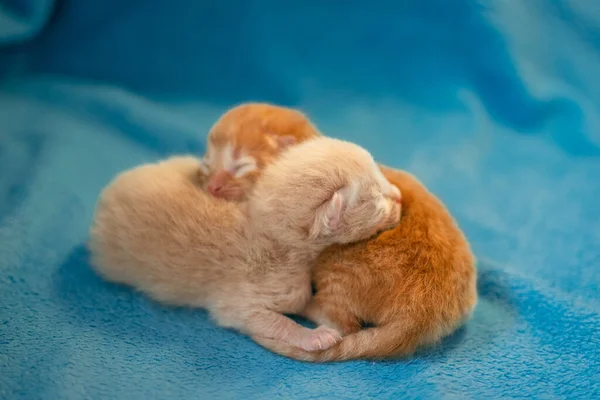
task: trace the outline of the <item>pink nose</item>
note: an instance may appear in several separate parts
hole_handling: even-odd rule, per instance
[[[210,178],[208,183],[207,188],[210,193],[215,196],[220,195],[223,190],[229,177],[228,173],[224,171],[220,171]]]
[[[208,191],[213,195],[218,195],[221,191],[223,187],[222,183],[218,182],[211,181],[208,185]]]

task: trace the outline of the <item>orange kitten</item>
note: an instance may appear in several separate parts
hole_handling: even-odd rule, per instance
[[[203,159],[201,174],[206,177],[204,186],[213,196],[233,200],[243,200],[265,165],[271,163],[282,150],[291,145],[319,135],[318,131],[299,110],[262,103],[246,103],[233,108],[226,112],[211,129],[208,136],[206,153]]]
[[[279,341],[255,338],[257,342],[277,353],[300,360],[325,362],[355,359],[378,359],[407,356],[421,347],[434,344],[454,331],[469,318],[477,302],[474,257],[464,236],[442,203],[411,175],[383,167],[385,177],[402,191],[402,222],[392,230],[381,233],[378,237],[349,245],[330,247],[321,254],[315,266],[313,279],[318,291],[303,314],[315,322],[335,328],[346,336],[334,346],[324,351],[308,352]],[[369,323],[375,327],[361,330],[362,323]]]
[[[369,237],[378,231],[395,226],[400,219],[399,190],[386,181],[368,152],[357,145],[332,139],[319,138],[294,147],[265,168],[247,203],[234,203],[215,198],[204,192],[197,184],[198,161],[191,157],[175,157],[159,163],[143,165],[121,174],[104,190],[97,206],[90,242],[93,267],[107,280],[132,286],[161,302],[174,305],[207,308],[218,324],[260,338],[269,338],[309,351],[328,348],[341,338],[336,331],[324,326],[313,330],[301,326],[282,314],[302,312],[311,298],[310,267],[323,249],[334,243],[349,243]]]
[[[276,342],[262,342],[274,350],[295,358],[318,361],[364,358],[374,359],[407,355],[419,347],[434,343],[457,328],[470,314],[476,302],[474,260],[466,240],[442,204],[411,176],[405,173],[384,168],[386,176],[405,191],[409,189],[409,197],[402,202],[405,207],[422,199],[424,204],[411,205],[404,215],[412,215],[409,223],[403,222],[395,231],[383,234],[376,238],[350,247],[336,246],[325,251],[314,271],[317,287],[323,288],[305,314],[317,322],[328,323],[348,335],[359,329],[362,322],[377,323],[379,330],[366,330],[365,334],[372,335],[378,339],[367,338],[373,347],[351,341],[364,340],[362,336],[352,335],[344,339],[343,343],[324,353],[301,353],[291,348],[280,347]],[[335,300],[336,294],[348,297],[349,310],[361,310],[360,316],[344,311]],[[415,287],[399,284],[390,289],[390,281],[396,278],[399,270],[408,282],[417,282]],[[405,307],[415,313],[399,316],[394,310],[399,307]],[[381,268],[376,274],[377,268],[366,268],[370,261],[381,262]],[[398,290],[382,300],[377,291]],[[406,318],[408,322],[401,329],[394,324],[398,319]],[[443,298],[447,294],[451,294],[454,289],[456,293],[449,303]],[[243,136],[244,125],[239,121],[239,136]],[[367,280],[362,276],[363,272],[372,274],[373,278]],[[250,118],[243,122],[250,125],[258,123]],[[454,283],[451,278],[445,283],[444,278],[454,273]],[[439,266],[435,270],[427,271],[428,265]],[[415,325],[414,331],[407,327],[411,320]],[[425,284],[428,280],[432,282],[439,282],[438,286]],[[420,299],[423,295],[428,295],[429,302]],[[250,190],[252,182],[248,181],[245,190]],[[417,220],[415,215],[420,215],[424,220]],[[465,285],[461,294],[459,285]],[[337,313],[340,319],[335,323]]]

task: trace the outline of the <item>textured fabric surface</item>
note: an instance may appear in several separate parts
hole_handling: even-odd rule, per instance
[[[0,345],[0,399],[164,398],[298,399],[337,398],[600,398],[600,355],[600,2],[593,0],[474,1],[470,0],[356,1],[336,2],[304,1],[84,0],[74,1],[0,0]],[[413,172],[446,203],[470,239],[477,256],[480,301],[470,323],[438,347],[405,361],[324,365],[303,364],[273,355],[237,333],[215,327],[203,311],[165,308],[130,290],[103,282],[89,268],[84,244],[98,193],[118,171],[174,153],[203,151],[205,133],[219,114],[236,102],[264,100],[303,108],[326,134],[359,142],[381,162]]]

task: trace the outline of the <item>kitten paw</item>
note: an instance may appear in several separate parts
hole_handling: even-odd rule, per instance
[[[313,352],[311,351],[325,350],[331,347],[340,341],[342,338],[341,334],[337,331],[321,324],[317,329],[312,330],[300,340],[299,347],[306,351]]]

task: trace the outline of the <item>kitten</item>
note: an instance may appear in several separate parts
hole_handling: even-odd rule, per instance
[[[310,267],[322,250],[333,243],[349,243],[372,236],[378,231],[396,226],[400,218],[399,191],[386,180],[367,151],[354,144],[327,138],[318,138],[295,146],[265,168],[246,203],[234,203],[212,197],[201,189],[196,181],[199,162],[191,157],[177,157],[155,164],[147,164],[122,173],[104,190],[97,206],[89,244],[93,267],[107,280],[132,286],[161,302],[173,305],[206,308],[219,325],[235,329],[254,337],[274,339],[308,351],[328,348],[340,339],[337,331],[323,326],[313,330],[301,326],[282,314],[302,312],[311,298]]]
[[[339,359],[366,358],[384,358],[394,356],[408,355],[419,347],[434,343],[454,330],[462,321],[467,319],[476,303],[474,260],[466,240],[442,204],[411,176],[406,173],[383,168],[388,178],[405,186],[414,194],[403,203],[412,203],[414,198],[424,198],[424,205],[411,206],[414,211],[405,211],[414,215],[424,206],[423,215],[426,219],[422,221],[410,220],[421,223],[408,226],[405,221],[395,230],[396,234],[387,233],[366,243],[358,244],[347,250],[338,246],[325,251],[315,269],[315,278],[325,283],[329,276],[336,277],[334,265],[357,265],[360,272],[369,259],[383,259],[386,267],[364,293],[372,294],[374,299],[379,299],[377,293],[377,279],[387,286],[386,279],[394,279],[386,270],[406,270],[406,276],[415,281],[431,279],[426,273],[419,275],[419,271],[428,265],[422,261],[432,260],[439,261],[443,268],[430,272],[443,280],[443,274],[456,272],[458,284],[465,284],[465,289],[453,304],[446,304],[448,309],[436,310],[440,313],[449,312],[446,320],[440,319],[438,324],[413,334],[399,329],[396,335],[392,334],[387,335],[391,345],[387,349],[362,347],[363,354],[353,349],[349,354],[333,356],[329,353],[320,355],[311,353],[296,355],[296,358],[325,362],[330,356]],[[442,305],[445,287],[442,281],[439,288],[433,287],[415,288],[415,293],[398,284],[398,292],[407,291],[407,300],[402,302],[389,299],[380,303],[358,302],[351,307],[363,310],[364,320],[354,317],[335,325],[327,317],[329,297],[321,293],[304,313],[308,318],[334,326],[345,334],[350,334],[361,328],[361,322],[377,322],[381,327],[395,320],[391,316],[389,321],[379,317],[389,313],[394,316],[393,309],[399,306],[414,306],[413,301],[418,301],[419,290],[430,290],[429,294]],[[427,318],[435,319],[437,314],[426,307],[408,317],[427,325]],[[352,298],[360,294],[347,275],[349,281],[344,293]],[[448,234],[448,241],[458,248],[458,254],[451,254],[456,249],[443,247],[443,234]],[[281,353],[294,357],[295,348],[279,348]],[[263,343],[277,351],[278,343]],[[379,337],[383,331],[366,331]],[[404,266],[413,260],[412,270]],[[425,239],[419,236],[428,231],[429,237]],[[393,348],[394,343],[401,347],[404,340],[404,348]],[[332,313],[339,313],[334,304]],[[378,254],[365,253],[365,248],[370,252],[378,252]],[[372,305],[375,309],[372,313],[368,311]],[[244,128],[243,123],[237,123],[240,128]],[[399,237],[403,237],[400,243],[396,243]],[[237,135],[243,135],[244,131],[240,130]],[[460,278],[462,268],[465,276]],[[249,181],[246,190],[253,184]],[[349,338],[344,339],[344,343],[349,343]],[[343,346],[339,344],[332,351]],[[444,223],[436,223],[439,218]],[[461,255],[465,259],[460,262]]]
[[[216,122],[209,132],[206,151],[200,173],[205,189],[214,196],[231,200],[243,200],[258,177],[262,168],[273,161],[280,152],[289,146],[320,135],[315,126],[299,110],[262,103],[246,103],[230,109]]]
[[[385,177],[402,191],[402,222],[392,230],[384,232],[375,238],[350,245],[335,245],[324,251],[317,261],[313,277],[317,292],[303,314],[315,322],[334,328],[345,335],[341,341],[327,350],[308,352],[278,341],[261,338],[253,338],[259,343],[273,351],[298,360],[324,362],[357,359],[379,359],[408,356],[421,347],[434,344],[454,331],[469,318],[477,302],[475,260],[466,239],[442,203],[410,174],[383,167]],[[371,324],[375,327],[361,330],[363,323]]]

